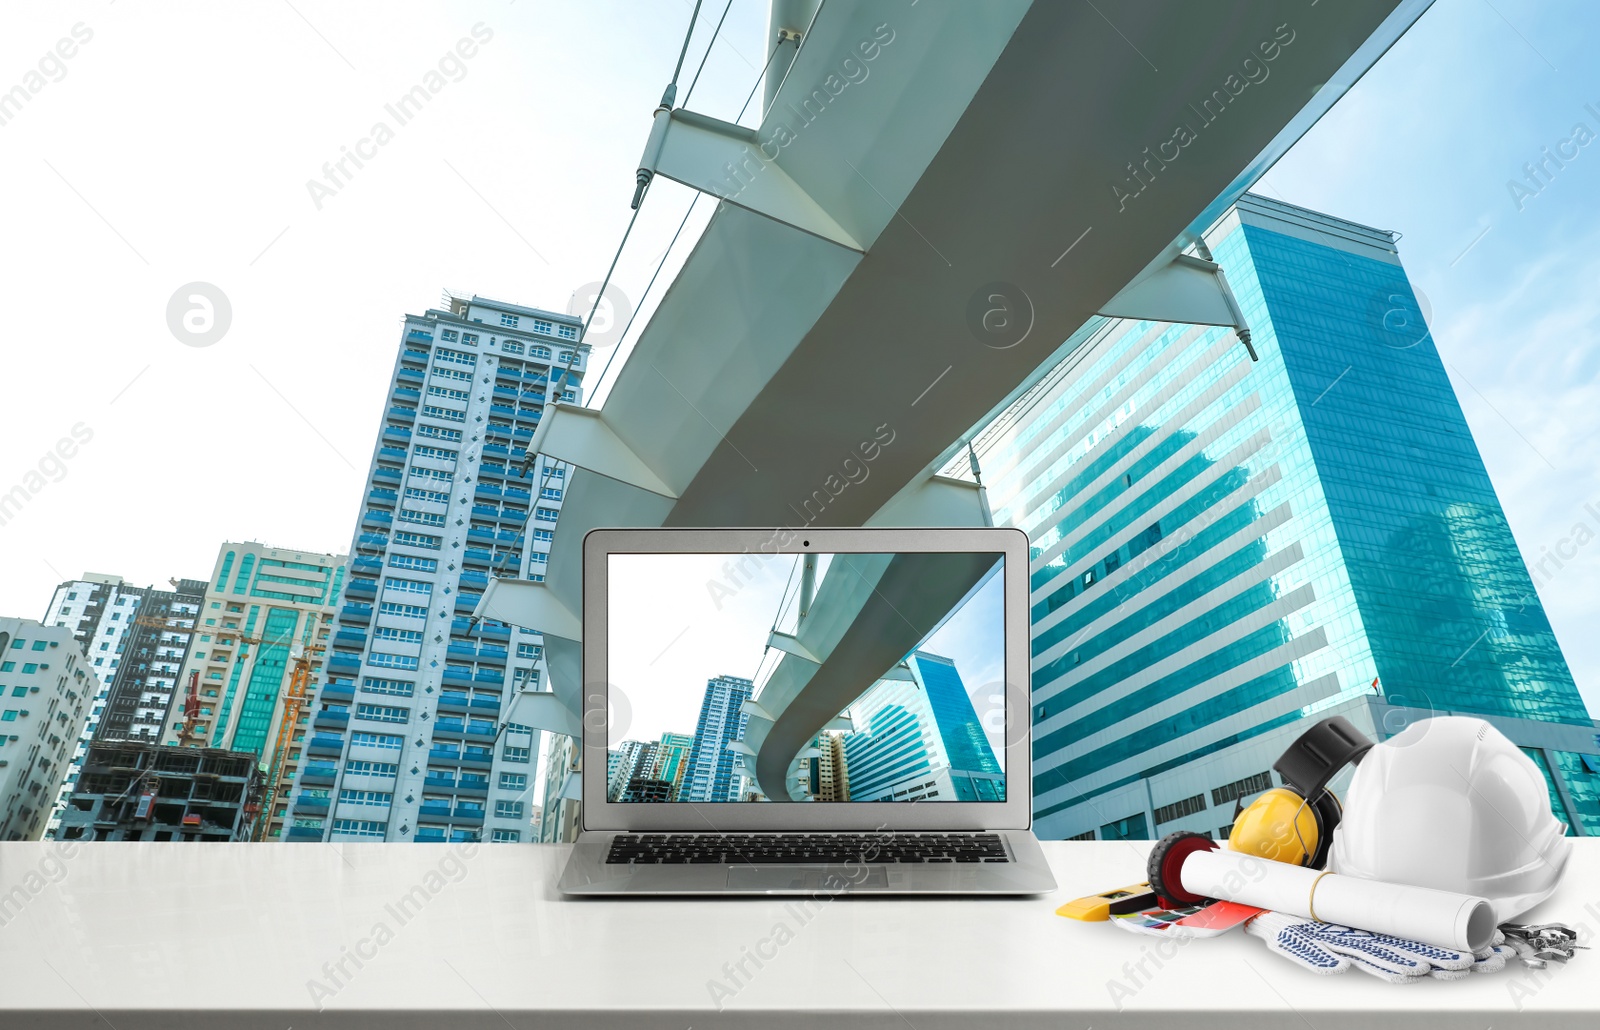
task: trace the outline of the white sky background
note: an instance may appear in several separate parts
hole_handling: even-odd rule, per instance
[[[39,618],[57,581],[91,570],[120,573],[139,585],[205,574],[224,538],[339,553],[348,547],[403,314],[438,305],[442,288],[564,310],[573,289],[602,278],[626,223],[638,158],[688,20],[693,0],[473,0],[444,4],[260,0],[251,4],[98,2],[6,5],[0,20],[0,91],[17,84],[81,20],[95,35],[0,133],[0,268],[10,299],[0,375],[0,493],[24,481],[48,450],[81,421],[94,437],[0,534],[0,612]],[[1265,194],[1404,233],[1400,256],[1431,309],[1438,344],[1525,556],[1536,562],[1582,524],[1600,530],[1600,420],[1600,146],[1590,145],[1519,212],[1505,185],[1582,120],[1600,130],[1600,28],[1600,6],[1585,0],[1441,0],[1256,188]],[[480,20],[495,38],[319,212],[305,188]],[[1539,590],[1591,708],[1600,713],[1600,542],[1590,542]],[[765,59],[765,0],[735,0],[690,106],[721,118],[736,114]],[[615,279],[636,300],[691,198],[686,188],[657,182]],[[232,301],[233,326],[215,346],[188,348],[168,332],[164,308],[179,285],[215,282]],[[659,297],[712,207],[702,203],[655,287]],[[723,4],[706,0],[679,99]]]
[[[615,0],[417,3],[118,3],[7,5],[0,21],[0,91],[17,84],[81,20],[94,36],[0,133],[0,274],[12,298],[0,372],[0,494],[22,482],[55,443],[81,421],[94,437],[0,532],[0,612],[40,618],[56,583],[89,570],[117,573],[140,585],[207,573],[224,538],[341,554],[348,549],[405,314],[440,306],[442,288],[566,311],[573,290],[603,278],[630,214],[635,168],[689,19],[691,2]],[[495,36],[340,192],[315,209],[305,183],[369,132],[395,102],[481,21]],[[764,63],[765,3],[736,0],[692,96],[692,107],[727,119],[737,114]],[[613,282],[636,301],[689,205],[690,191],[663,180],[653,188]],[[201,349],[181,344],[167,328],[165,307],[178,286],[198,280],[217,284],[232,302],[232,326],[218,343]],[[681,103],[724,4],[708,0],[679,85]],[[652,293],[659,298],[712,208],[701,203]]]
[[[747,563],[747,573],[733,577],[733,556],[710,554],[642,554],[611,557],[608,572],[608,678],[613,690],[626,696],[626,711],[614,709],[611,746],[627,739],[654,741],[665,731],[694,735],[708,679],[723,674],[754,678],[758,687],[777,659],[776,651],[763,660],[766,642],[782,601],[786,615],[777,621],[779,629],[793,629],[797,594],[796,555],[778,555]],[[996,575],[926,641],[922,649],[953,659],[1001,761],[1003,726],[998,709],[1001,699],[997,685],[1003,672],[1002,579]],[[818,590],[827,576],[829,555],[819,555]],[[707,586],[713,579],[733,593],[714,592]]]

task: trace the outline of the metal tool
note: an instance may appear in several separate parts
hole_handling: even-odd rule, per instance
[[[1551,960],[1564,963],[1572,958],[1577,950],[1589,950],[1587,946],[1578,944],[1578,931],[1561,923],[1535,924],[1508,924],[1499,927],[1507,945],[1511,946],[1525,966],[1537,969],[1546,968]]]

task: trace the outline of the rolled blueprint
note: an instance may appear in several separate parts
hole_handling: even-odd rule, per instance
[[[1484,898],[1340,875],[1274,861],[1226,849],[1198,850],[1183,859],[1180,876],[1183,889],[1192,893],[1403,938],[1454,950],[1477,951],[1489,946],[1496,924],[1492,905]]]

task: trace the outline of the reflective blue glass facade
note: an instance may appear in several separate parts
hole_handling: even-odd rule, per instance
[[[928,701],[949,766],[953,773],[967,772],[998,775],[1002,770],[976,713],[966,687],[954,663],[940,656],[917,652],[909,660],[926,691]],[[958,779],[955,786],[961,800],[979,800],[962,796],[962,791],[968,787],[968,781]]]
[[[1177,828],[1225,832],[1242,782],[1257,785],[1286,745],[1314,719],[1339,713],[1380,738],[1422,712],[1471,714],[1593,728],[1546,619],[1397,255],[1394,235],[1248,196],[1207,235],[1246,316],[1260,360],[1253,363],[1230,329],[1132,320],[1094,323],[1067,344],[1069,356],[978,437],[977,448],[997,522],[1027,530],[1032,546],[1034,791],[1037,829],[1045,837],[1160,835]],[[1592,818],[1576,810],[1563,817],[1580,828]],[[1593,785],[1566,792],[1593,801]]]
[[[1004,775],[954,661],[943,656],[917,651],[905,661],[912,678],[882,680],[850,708],[856,728],[842,737],[845,763],[851,801],[889,800],[1004,801]]]

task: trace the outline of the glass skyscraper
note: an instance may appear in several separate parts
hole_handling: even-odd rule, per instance
[[[1432,713],[1489,717],[1548,772],[1557,813],[1577,833],[1600,834],[1600,743],[1529,577],[1397,254],[1396,235],[1249,195],[1206,234],[1254,331],[1255,363],[1230,329],[1132,320],[1095,321],[1069,342],[1066,356],[974,441],[997,523],[1026,529],[1032,546],[1034,795],[1041,837],[1143,838],[1182,828],[1224,834],[1236,801],[1274,783],[1269,767],[1290,741],[1318,718],[1340,713],[1379,740]]]
[[[851,801],[898,800],[1003,801],[1004,776],[960,675],[951,659],[919,651],[910,655],[905,664],[909,677],[884,679],[849,707],[855,730],[843,736],[843,754]]]

